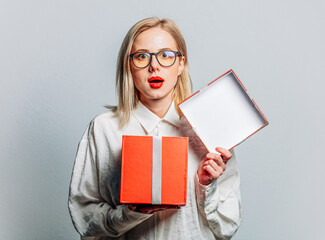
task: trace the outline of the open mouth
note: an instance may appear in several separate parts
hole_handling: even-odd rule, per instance
[[[148,82],[152,83],[159,83],[164,81],[161,80],[152,80]]]
[[[152,88],[158,88],[162,87],[163,83],[164,83],[164,79],[158,76],[153,76],[155,77],[152,77],[148,80],[149,84]]]

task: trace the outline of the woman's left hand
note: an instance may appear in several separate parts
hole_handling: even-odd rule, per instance
[[[226,164],[227,162],[232,156],[231,152],[226,149],[217,146],[216,151],[220,153],[220,155],[216,153],[208,153],[205,158],[201,161],[198,167],[197,173],[199,178],[199,182],[204,185],[208,185],[209,184],[220,177],[225,170],[226,168]]]

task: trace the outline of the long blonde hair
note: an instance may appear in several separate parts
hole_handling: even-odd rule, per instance
[[[110,109],[114,110],[120,122],[120,128],[123,128],[129,121],[131,112],[136,106],[139,99],[138,90],[135,88],[130,68],[130,54],[134,41],[139,34],[151,28],[159,27],[172,35],[176,43],[177,49],[185,58],[184,69],[182,73],[178,77],[174,93],[174,102],[175,106],[189,96],[192,90],[192,82],[189,74],[189,70],[187,58],[187,50],[184,38],[176,24],[171,19],[161,19],[154,17],[144,19],[136,23],[127,33],[121,45],[117,61],[116,82],[116,86],[118,98],[118,106],[106,106]],[[177,106],[177,112],[181,117],[181,112]]]

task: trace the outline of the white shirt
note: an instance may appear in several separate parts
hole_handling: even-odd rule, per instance
[[[189,125],[184,119],[180,120],[173,103],[166,115],[161,119],[139,102],[137,108],[132,112],[129,123],[123,129],[119,129],[118,118],[113,117],[112,111],[100,115],[91,121],[79,144],[71,180],[69,202],[69,209],[75,227],[80,234],[82,239],[102,240],[113,239],[157,239],[162,240],[173,239],[229,239],[237,230],[241,221],[240,179],[234,152],[232,151],[233,156],[227,163],[225,172],[215,181],[206,186],[200,184],[196,173],[200,160],[204,158],[207,152]],[[122,135],[139,135],[189,137],[187,196],[187,203],[179,209],[172,209],[160,211],[153,214],[147,214],[131,211],[127,205],[121,204],[119,200],[120,192],[120,170]]]

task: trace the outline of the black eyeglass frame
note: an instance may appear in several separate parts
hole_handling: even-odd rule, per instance
[[[152,53],[144,51],[139,51],[129,55],[131,57],[133,65],[138,68],[141,69],[145,68],[149,66],[152,60],[152,55],[155,55],[158,63],[162,66],[165,67],[171,67],[176,61],[176,57],[179,56],[181,57],[182,55],[181,53],[177,51],[167,50],[163,50],[155,53]],[[174,62],[171,64],[167,66],[161,64],[158,59],[158,54],[162,52],[173,52],[175,55]],[[145,53],[150,55],[150,59],[148,64],[147,65],[143,67],[139,67],[134,63],[133,56],[138,53]]]

